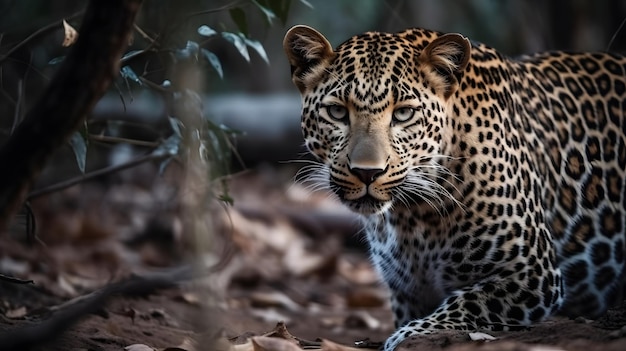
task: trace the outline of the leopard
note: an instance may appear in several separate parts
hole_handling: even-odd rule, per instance
[[[412,28],[394,33],[372,31],[356,35],[334,48],[325,36],[311,26],[297,25],[287,31],[282,44],[291,69],[291,79],[300,93],[302,102],[301,125],[304,142],[314,161],[310,177],[361,217],[372,263],[390,293],[390,303],[396,329],[383,345],[385,351],[393,351],[406,339],[445,330],[523,330],[556,314],[596,319],[623,297],[626,207],[626,57],[614,53],[549,51],[513,57],[459,34]]]

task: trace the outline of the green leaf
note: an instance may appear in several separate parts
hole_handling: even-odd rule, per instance
[[[247,45],[255,50],[265,62],[269,65],[269,59],[265,51],[263,46],[259,41],[247,38],[244,38],[244,40]]]
[[[201,49],[202,54],[209,63],[218,74],[219,75],[222,80],[223,78],[223,71],[221,63],[218,57],[213,53],[206,49]]]
[[[219,125],[220,130],[229,135],[230,136],[246,135],[247,134],[243,131],[238,129],[234,129],[222,124]]]
[[[232,20],[234,21],[238,28],[240,32],[244,33],[247,37],[248,33],[248,25],[245,12],[240,8],[234,8],[229,11]]]
[[[182,128],[184,128],[183,122],[178,119],[173,117],[169,117],[169,119],[170,125],[175,135],[176,135],[182,138]]]
[[[85,171],[86,161],[87,147],[87,143],[85,139],[81,133],[77,131],[73,133],[71,137],[69,142],[75,156],[78,168],[84,175]]]
[[[184,127],[181,121],[177,118],[169,117],[170,126],[171,126],[173,133],[158,146],[151,154],[159,156],[164,155],[168,155],[159,165],[159,174],[163,174],[164,170],[171,161],[173,157],[177,155],[181,148],[182,140],[182,133],[181,128]]]
[[[306,0],[299,0],[300,2],[301,3],[306,6],[310,8],[310,9],[314,9],[314,6]]]
[[[159,164],[158,174],[161,176],[164,172],[166,167],[170,164],[173,157],[170,157],[166,158],[161,162]]]
[[[252,3],[256,5],[263,13],[265,16],[268,23],[271,24],[276,17],[276,16],[272,10],[265,6],[261,5],[258,1],[254,0],[252,0]]]
[[[185,50],[193,57],[197,60],[198,56],[199,49],[199,45],[197,42],[191,41],[187,41],[186,47]]]
[[[145,50],[133,50],[128,52],[122,56],[121,61],[123,61],[138,54],[143,52]]]
[[[186,46],[185,48],[181,49],[175,50],[175,57],[177,60],[184,61],[188,60],[192,58],[196,60],[198,59],[199,47],[198,43],[197,43],[193,41],[187,41]]]
[[[265,0],[264,3],[281,21],[284,26],[287,20],[288,14],[291,4],[292,0]]]
[[[246,61],[250,62],[250,59],[246,44],[244,39],[239,35],[233,33],[227,32],[222,32],[222,37],[228,41],[232,43]]]
[[[186,49],[193,53],[195,53],[198,51],[199,45],[197,42],[191,41],[187,41],[186,45]]]
[[[168,155],[173,156],[177,155],[180,149],[182,142],[182,123],[178,118],[169,117],[169,121],[173,131],[172,135],[163,141],[157,148],[153,150],[152,155]]]
[[[216,35],[217,35],[217,31],[205,25],[201,25],[197,30],[198,34],[199,34],[206,37],[210,37]]]
[[[225,189],[224,193],[218,196],[218,199],[232,206],[234,204],[234,200],[228,192],[228,189]]]
[[[128,66],[123,66],[120,72],[123,78],[132,80],[133,81],[139,85],[143,85],[138,75]]]
[[[167,155],[174,156],[179,152],[182,141],[182,137],[174,133],[169,137],[162,142],[151,154],[158,155]]]
[[[52,59],[47,63],[50,65],[55,65],[61,63],[65,58],[65,56],[59,56],[61,57],[56,57]]]

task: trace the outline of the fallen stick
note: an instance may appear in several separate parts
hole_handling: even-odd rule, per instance
[[[123,281],[111,284],[88,294],[81,296],[49,309],[51,316],[47,319],[31,324],[14,327],[0,333],[0,350],[28,350],[46,343],[58,337],[66,330],[78,322],[84,317],[97,312],[105,306],[109,300],[116,296],[145,295],[164,289],[175,287],[180,283],[204,275],[200,272],[196,272],[190,267],[183,268],[141,276],[135,276]]]

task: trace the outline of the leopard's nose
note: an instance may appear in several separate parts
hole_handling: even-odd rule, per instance
[[[371,184],[374,180],[380,176],[385,173],[386,169],[376,168],[351,168],[350,171],[366,185]]]

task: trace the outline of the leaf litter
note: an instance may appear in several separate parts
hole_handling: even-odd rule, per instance
[[[358,235],[361,229],[357,218],[326,194],[306,194],[301,185],[292,185],[292,170],[248,172],[233,178],[230,185],[234,206],[212,205],[210,215],[215,234],[212,252],[194,252],[194,239],[179,228],[184,215],[176,211],[176,189],[180,174],[168,166],[161,177],[145,177],[154,170],[130,169],[123,182],[105,188],[97,183],[86,183],[33,201],[39,229],[37,234],[47,246],[22,244],[16,239],[0,238],[0,272],[35,281],[35,285],[6,286],[0,300],[0,312],[6,319],[0,322],[0,332],[36,326],[70,311],[92,304],[88,313],[42,350],[88,349],[109,351],[116,350],[296,350],[307,349],[336,350],[377,349],[393,329],[387,294],[367,260],[366,249]],[[400,348],[407,350],[525,350],[558,349],[593,351],[598,350],[621,350],[626,343],[620,331],[626,320],[626,305],[605,318],[588,324],[559,318],[546,322],[526,332],[477,334],[454,332],[410,340]],[[149,277],[148,282],[169,271],[170,284],[142,291],[121,289],[119,284]],[[191,263],[201,272],[210,272],[186,277],[175,270]],[[108,303],[92,305],[106,294]]]

